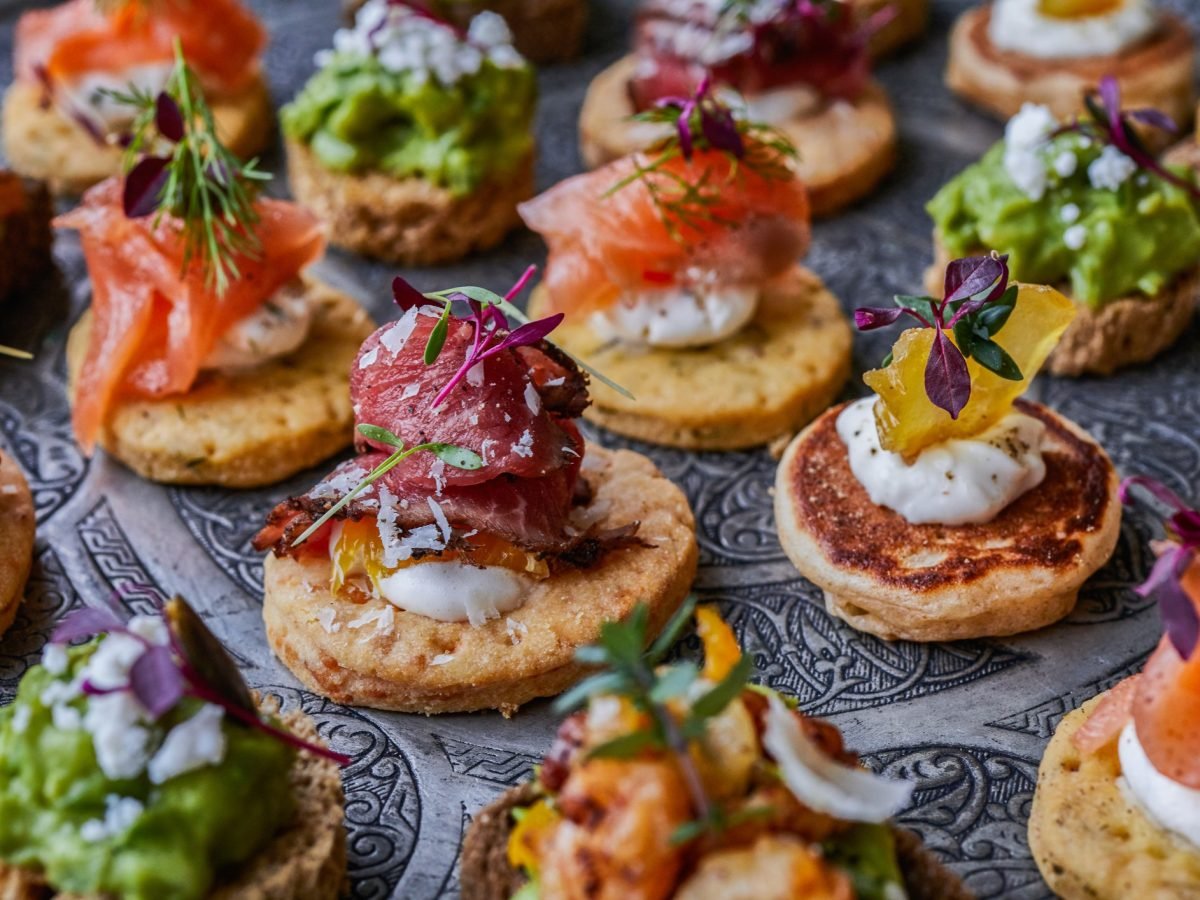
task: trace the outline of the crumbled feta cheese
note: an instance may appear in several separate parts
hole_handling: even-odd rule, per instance
[[[540,397],[534,385],[530,382],[525,385],[524,397],[526,404],[533,414],[536,415],[541,411],[541,404]]]
[[[1059,123],[1047,106],[1027,102],[1018,114],[1007,122],[1005,133],[1004,167],[1007,173],[1019,190],[1031,199],[1040,200],[1046,189],[1048,178],[1044,156],[1044,147],[1051,134],[1057,129]]]
[[[170,643],[169,633],[164,620],[158,616],[137,615],[129,622],[127,628],[131,633],[153,645],[160,646],[166,646]]]
[[[130,691],[120,691],[91,698],[83,718],[83,728],[91,734],[98,764],[105,775],[113,780],[136,777],[144,770],[149,756],[150,733],[142,724],[148,717],[146,711]]]
[[[1085,226],[1081,224],[1075,224],[1065,230],[1063,237],[1064,244],[1070,249],[1075,251],[1079,250],[1085,245],[1087,237],[1087,231]]]
[[[160,785],[173,778],[206,766],[219,765],[225,757],[226,740],[222,727],[224,711],[218,706],[206,702],[195,715],[171,729],[158,751],[149,762],[148,773],[152,784]]]
[[[533,437],[530,430],[526,428],[518,442],[514,443],[511,448],[514,453],[524,458],[531,458],[533,455],[532,445],[533,441]]]
[[[1053,163],[1053,167],[1056,173],[1062,178],[1068,178],[1074,174],[1078,167],[1078,158],[1074,152],[1070,150],[1064,150],[1055,157]]]
[[[1067,203],[1062,208],[1060,212],[1060,216],[1063,223],[1067,224],[1071,224],[1077,221],[1081,214],[1081,209],[1076,203]]]
[[[95,843],[122,836],[134,825],[144,812],[144,805],[135,798],[122,797],[115,795],[108,795],[105,799],[105,815],[103,820],[97,819],[88,820],[80,828],[80,838],[89,843]]]
[[[26,704],[16,704],[13,709],[12,718],[11,722],[14,733],[19,735],[24,734],[28,727],[32,716],[32,708]]]
[[[1088,167],[1089,180],[1095,188],[1115,191],[1137,171],[1137,163],[1113,145],[1106,145],[1099,156]]]
[[[44,648],[42,659],[42,665],[51,675],[63,675],[67,670],[69,661],[66,645],[51,642]]]

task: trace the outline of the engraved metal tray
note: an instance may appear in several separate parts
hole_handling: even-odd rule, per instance
[[[59,275],[0,311],[0,338],[37,352],[35,363],[0,360],[0,447],[18,457],[34,488],[39,529],[34,571],[14,628],[0,640],[0,703],[10,700],[23,671],[36,660],[53,624],[67,610],[120,592],[130,609],[143,612],[177,591],[190,598],[236,654],[252,684],[315,716],[325,737],[354,760],[345,771],[352,897],[416,900],[456,896],[459,843],[474,812],[508,786],[527,778],[551,739],[557,721],[546,703],[534,704],[509,721],[496,714],[427,718],[343,708],[301,689],[265,646],[260,615],[262,564],[247,542],[276,501],[314,483],[327,465],[266,490],[169,489],[143,481],[103,455],[85,460],[72,441],[64,382],[63,339],[90,297],[85,269],[75,236],[63,233],[55,244]],[[695,454],[638,445],[592,429],[589,435],[605,445],[636,446],[687,491],[695,510],[701,553],[698,593],[722,605],[767,683],[799,697],[804,711],[831,718],[874,768],[917,782],[911,805],[900,817],[983,898],[1039,899],[1050,895],[1029,854],[1026,826],[1041,750],[1063,714],[1140,667],[1161,634],[1157,611],[1130,590],[1149,569],[1147,542],[1157,529],[1145,513],[1128,513],[1115,559],[1086,586],[1076,611],[1052,629],[1014,639],[933,644],[888,643],[854,631],[825,613],[817,590],[798,576],[778,546],[771,510],[775,464],[765,452]],[[826,280],[848,309],[916,290],[931,253],[923,204],[938,187],[1000,137],[1000,127],[953,100],[941,83],[947,29],[965,0],[936,0],[927,38],[878,68],[901,117],[902,146],[899,167],[873,200],[818,226],[807,264]],[[1194,326],[1175,349],[1153,364],[1106,380],[1038,379],[1033,395],[1081,424],[1105,445],[1123,474],[1153,475],[1189,499],[1200,476],[1200,342]],[[627,45],[632,0],[595,0],[583,59],[542,71],[538,124],[541,189],[579,170],[575,123],[585,86]],[[339,21],[338,0],[251,0],[272,29],[266,67],[280,103],[298,91]],[[407,273],[425,289],[469,283],[503,289],[544,252],[539,238],[522,232],[496,251],[451,268]],[[393,314],[389,286],[394,270],[332,251],[318,273],[358,297],[381,322]],[[26,3],[0,0],[0,83],[10,82],[13,23]],[[854,360],[857,374],[882,357],[886,335],[859,336]],[[1168,3],[1200,25],[1195,0]],[[864,392],[856,375],[846,396]],[[287,191],[280,177],[270,190]]]

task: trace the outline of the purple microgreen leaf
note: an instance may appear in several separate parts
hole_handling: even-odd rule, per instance
[[[397,275],[393,280],[392,285],[393,296],[396,304],[401,310],[406,312],[413,307],[420,307],[430,302],[426,296],[418,291],[406,280]]]
[[[1119,127],[1121,116],[1120,85],[1113,75],[1105,75],[1099,82],[1098,93],[1103,104],[1109,126],[1114,129]]]
[[[1004,268],[998,259],[991,256],[981,256],[954,260],[948,265],[945,276],[943,305],[973,297],[989,289],[1000,278]]]
[[[509,291],[503,296],[505,301],[510,302],[522,292],[537,272],[537,265],[529,265]]]
[[[714,101],[700,105],[701,125],[702,133],[712,148],[728,153],[739,159],[745,155],[745,144],[732,113],[727,109]]]
[[[956,346],[950,341],[945,332],[935,328],[935,336],[925,370],[925,391],[933,404],[949,413],[952,419],[956,419],[970,398],[971,390],[971,381],[965,358]]]
[[[903,307],[884,308],[862,307],[854,310],[854,321],[857,328],[863,331],[873,330],[894,324],[898,319],[909,311]]]
[[[101,634],[126,631],[126,625],[111,609],[105,608],[88,607],[71,613],[61,621],[52,634],[51,642],[57,644],[67,644],[82,639],[89,639]]]
[[[1142,596],[1153,596],[1158,604],[1167,637],[1181,657],[1186,660],[1191,658],[1200,639],[1200,616],[1193,601],[1182,586],[1182,578],[1195,557],[1194,549],[1180,546],[1166,552],[1158,559],[1147,582],[1135,589]]]
[[[513,347],[535,345],[544,339],[562,322],[565,317],[563,313],[557,313],[545,318],[525,323],[509,333],[493,350],[489,351],[489,355]]]
[[[162,191],[167,181],[169,160],[163,157],[147,156],[137,163],[126,175],[123,192],[123,206],[125,215],[130,219],[142,218],[150,215],[158,209]]]
[[[1173,134],[1178,133],[1179,127],[1173,118],[1160,110],[1149,108],[1143,108],[1127,112],[1126,115],[1131,119],[1147,126]]]
[[[1132,488],[1139,487],[1143,489],[1156,499],[1168,506],[1175,512],[1186,512],[1189,508],[1180,497],[1163,484],[1154,479],[1144,476],[1131,476],[1122,481],[1119,488],[1119,496],[1122,503],[1127,504],[1132,503]]]
[[[136,698],[150,714],[152,720],[156,720],[175,707],[185,694],[187,686],[171,649],[165,646],[152,646],[143,653],[130,669],[129,686]]]
[[[185,125],[182,113],[176,102],[166,91],[158,93],[155,103],[155,125],[161,136],[174,143],[182,141],[185,135]]]

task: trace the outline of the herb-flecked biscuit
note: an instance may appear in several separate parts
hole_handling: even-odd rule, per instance
[[[1160,827],[1127,797],[1117,780],[1121,772],[1116,741],[1094,753],[1084,755],[1072,744],[1072,738],[1106,694],[1102,694],[1066,716],[1055,731],[1040,765],[1029,825],[1029,844],[1040,871],[1055,894],[1066,900],[1193,900],[1200,897],[1200,850]]]
[[[507,715],[533,699],[562,692],[586,672],[574,659],[575,650],[598,639],[601,622],[626,618],[638,603],[648,605],[651,633],[657,633],[685,599],[696,573],[698,552],[689,501],[646,457],[627,451],[610,451],[588,444],[582,474],[595,494],[591,507],[599,516],[596,527],[602,530],[639,522],[639,544],[607,552],[590,570],[564,569],[533,585],[523,607],[481,626],[441,621],[398,609],[380,598],[361,604],[335,597],[330,590],[331,564],[327,558],[290,559],[268,556],[265,567],[264,618],[268,640],[275,653],[307,687],[342,704],[430,714],[497,708]]]
[[[0,453],[0,635],[12,624],[30,571],[35,538],[35,509],[30,488],[21,470],[11,455]]]
[[[774,125],[797,147],[796,173],[807,187],[813,216],[828,215],[868,194],[893,167],[896,157],[897,129],[891,106],[880,84],[872,82],[855,102],[833,101],[816,113]],[[645,149],[669,132],[660,124],[628,121],[635,111],[627,86],[636,66],[636,58],[629,54],[598,74],[588,88],[580,114],[579,126],[581,155],[588,168],[597,168],[614,160]]]
[[[419,177],[395,178],[380,172],[350,174],[333,171],[323,166],[309,148],[298,141],[286,141],[289,181],[295,200],[316,213],[329,226],[330,242],[345,249],[398,265],[421,266],[444,264],[497,245],[520,221],[516,211],[517,204],[534,196],[534,156],[532,152],[511,171],[501,174],[462,197]]]
[[[1182,335],[1193,319],[1200,296],[1200,265],[1182,272],[1156,296],[1138,295],[1118,298],[1105,302],[1098,310],[1076,302],[1076,315],[1045,363],[1044,370],[1058,376],[1110,375],[1119,369],[1149,361],[1172,346]],[[935,262],[925,273],[926,288],[934,296],[942,296],[945,270],[952,258],[935,231],[934,239]],[[1069,285],[1061,288],[1069,296]]]
[[[1162,24],[1152,35],[1115,55],[1053,59],[1045,59],[998,49],[987,36],[991,18],[990,3],[964,12],[951,32],[946,84],[953,92],[1005,120],[1015,115],[1026,101],[1047,105],[1058,119],[1068,121],[1084,111],[1083,99],[1106,75],[1118,78],[1124,108],[1157,108],[1182,125],[1191,122],[1195,110],[1194,67],[1195,49],[1189,26],[1180,18],[1162,11]]]
[[[46,182],[55,195],[78,195],[93,185],[121,172],[124,151],[118,146],[102,146],[78,124],[52,105],[43,105],[43,87],[26,81],[15,81],[5,94],[3,109],[4,150],[12,168],[23,175]],[[266,81],[259,75],[248,86],[233,94],[211,94],[207,97],[222,142],[239,157],[249,159],[266,149],[273,129],[274,114]]]
[[[203,372],[187,394],[159,399],[127,398],[116,403],[98,441],[106,451],[148,480],[176,484],[251,487],[275,483],[328,457],[350,444],[353,437],[353,420],[347,375],[361,343],[375,326],[355,301],[308,277],[304,281],[315,310],[311,331],[305,343],[292,353],[242,373]],[[67,358],[72,381],[81,366],[90,334],[90,313],[85,313],[68,337]]]
[[[1084,430],[1039,404],[1017,400],[1015,410],[1038,419],[1047,427],[1043,448],[1046,478],[986,523],[966,525],[912,524],[894,511],[874,504],[850,469],[846,448],[835,426],[844,405],[827,411],[794,440],[780,461],[775,488],[775,513],[781,546],[803,576],[823,590],[828,610],[854,627],[889,640],[941,641],[1014,634],[1044,627],[1066,616],[1075,605],[1080,585],[1109,559],[1119,537],[1121,516],[1117,475],[1107,455]]]
[[[590,387],[594,403],[584,413],[586,418],[618,433],[654,443],[700,450],[730,450],[758,446],[795,433],[837,398],[850,373],[852,334],[839,303],[816,275],[799,265],[766,287],[753,322],[737,334],[710,347],[681,349],[663,348],[638,349],[604,341],[591,330],[585,317],[566,321],[555,331],[556,342],[634,394],[632,401],[595,379]],[[543,316],[547,298],[541,287],[531,296],[530,315]]]
[[[255,856],[224,877],[208,895],[208,900],[334,900],[341,895],[347,867],[344,793],[337,764],[307,753],[298,753],[290,778],[296,806],[292,823]],[[9,866],[0,860],[0,900],[110,900],[106,896],[59,893],[50,888],[38,873]],[[322,743],[314,721],[298,709],[280,716],[286,729],[309,743]],[[277,706],[270,700],[259,702],[267,712],[276,712]]]
[[[511,814],[514,809],[532,804],[538,797],[535,786],[530,782],[510,789],[474,817],[463,842],[461,869],[462,900],[509,900],[526,882],[525,876],[510,865],[507,853],[508,840],[514,823]],[[925,848],[917,835],[907,829],[892,825],[897,857],[909,900],[969,900],[973,897],[958,877]]]

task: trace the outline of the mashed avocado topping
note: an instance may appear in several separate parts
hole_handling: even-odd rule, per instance
[[[130,900],[197,900],[207,896],[222,871],[253,857],[290,818],[293,799],[288,777],[296,751],[266,734],[231,723],[219,707],[187,696],[154,722],[129,691],[120,690],[115,679],[126,679],[137,654],[135,632],[154,642],[165,640],[156,620],[135,619],[128,634],[109,635],[71,649],[51,644],[42,663],[26,673],[13,704],[0,710],[0,861],[41,872],[60,892],[115,895]]]
[[[1045,108],[1029,105],[1009,123],[1004,140],[941,189],[927,206],[939,236],[952,257],[967,256],[984,248],[1008,255],[1013,277],[1022,282],[1049,284],[1069,282],[1073,299],[1095,309],[1116,298],[1138,293],[1154,296],[1200,257],[1200,209],[1189,191],[1139,167],[1116,148],[1075,132],[1058,133],[1059,124]]]
[[[295,100],[281,111],[285,134],[307,145],[323,166],[334,171],[357,174],[375,171],[397,178],[420,177],[459,195],[468,194],[484,182],[509,172],[533,150],[532,122],[536,93],[534,72],[512,47],[509,30],[499,15],[485,11],[474,18],[465,36],[448,24],[401,6],[389,6],[385,0],[372,0],[361,9],[354,28],[336,33],[333,50],[317,55],[320,68]]]

